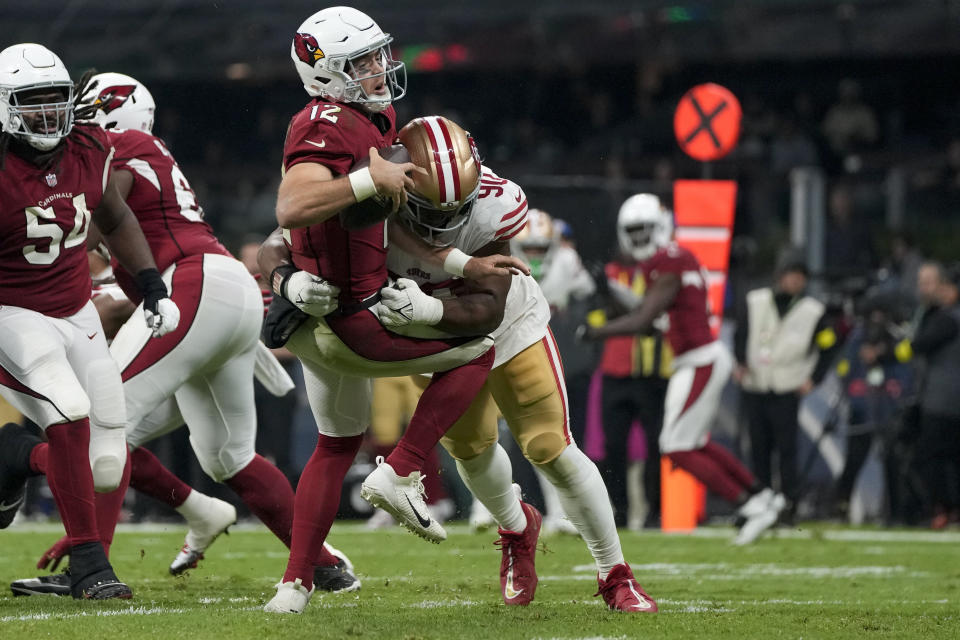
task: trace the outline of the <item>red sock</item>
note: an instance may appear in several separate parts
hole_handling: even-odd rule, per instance
[[[249,464],[224,483],[236,492],[247,507],[289,548],[294,511],[294,493],[289,481],[279,469],[257,453]]]
[[[391,454],[385,459],[399,476],[406,476],[415,471],[423,469],[427,455],[433,450],[442,437],[465,412],[485,382],[494,359],[494,347],[484,354],[462,366],[448,371],[433,374],[431,381],[422,394],[406,431]]]
[[[48,464],[48,443],[40,443],[31,450],[29,464],[30,468],[33,472],[45,475]]]
[[[697,450],[672,452],[667,455],[677,466],[692,474],[709,489],[732,503],[736,503],[743,490],[735,478],[721,465],[716,462],[702,448]]]
[[[45,467],[48,483],[55,500],[72,547],[80,544],[99,541],[94,503],[93,479],[89,461],[89,422],[87,418],[75,421],[51,425],[45,429],[48,441],[47,456],[48,461],[40,462],[38,469]],[[31,465],[36,456],[31,453]]]
[[[701,449],[739,482],[743,489],[748,490],[752,488],[756,483],[756,478],[748,468],[730,452],[716,443],[710,441]]]
[[[190,486],[186,484],[165,467],[153,453],[143,447],[139,447],[130,451],[130,487],[173,508],[181,506],[192,490]]]
[[[429,504],[434,504],[441,500],[448,498],[440,471],[440,460],[436,446],[428,454],[423,467],[425,476],[423,480],[427,498],[426,502]]]
[[[106,493],[95,493],[95,506],[97,526],[101,542],[108,557],[113,538],[116,525],[118,521],[124,498],[130,481],[132,465],[128,454],[120,484],[116,490]]]
[[[316,448],[301,475],[296,493],[291,551],[283,582],[291,582],[300,578],[305,586],[313,583],[313,566],[338,511],[343,480],[355,457],[362,441],[362,436],[335,438],[320,434]]]

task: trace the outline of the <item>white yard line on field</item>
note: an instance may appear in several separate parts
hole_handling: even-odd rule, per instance
[[[28,621],[53,619],[58,620],[85,617],[136,616],[141,616],[163,614],[177,614],[184,613],[188,610],[180,608],[150,607],[136,607],[132,606],[124,609],[113,609],[90,612],[66,613],[47,613],[43,612],[16,616],[8,616],[0,618],[0,623],[19,621]]]
[[[899,577],[924,577],[929,575],[925,572],[908,571],[904,566],[856,566],[824,567],[787,567],[776,564],[760,564],[738,565],[727,563],[658,563],[638,564],[631,563],[631,567],[637,575],[679,576],[690,577],[695,575],[698,579],[717,580],[735,580],[759,576],[798,576],[820,578],[887,577],[895,575]],[[596,566],[583,564],[572,567],[573,572],[588,574],[583,576],[540,576],[540,580],[572,580],[595,579]]]

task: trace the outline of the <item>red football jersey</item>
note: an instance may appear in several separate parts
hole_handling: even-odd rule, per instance
[[[217,239],[209,225],[203,219],[203,212],[189,183],[171,154],[160,139],[150,134],[136,130],[114,130],[107,133],[115,149],[112,166],[115,171],[122,170],[130,172],[135,179],[126,201],[135,214],[146,238],[158,268],[162,272],[177,261],[189,256],[208,253],[230,255]],[[133,277],[114,260],[113,265],[117,282],[132,301],[139,302],[141,298],[134,284]]]
[[[56,170],[43,170],[8,150],[0,177],[0,303],[29,309],[54,317],[66,317],[78,312],[90,298],[91,283],[85,245],[91,214],[100,204],[108,175],[111,143],[100,128],[88,126],[83,129],[97,138],[106,150],[101,151],[77,142],[76,134],[69,136]]]
[[[380,149],[390,146],[396,139],[396,117],[393,106],[372,117],[355,105],[332,103],[316,98],[292,118],[288,129],[284,151],[284,166],[286,170],[304,161],[325,165],[336,176],[344,175],[359,161],[368,157],[370,146]],[[386,228],[384,223],[349,232],[341,226],[337,215],[322,223],[289,230],[288,238],[294,263],[298,268],[323,277],[340,288],[340,302],[346,305],[359,301],[377,292],[386,283]]]
[[[648,286],[652,286],[659,276],[665,273],[676,273],[681,280],[681,288],[668,311],[669,319],[669,328],[666,335],[676,356],[715,341],[709,326],[709,311],[707,297],[706,279],[700,264],[694,255],[686,249],[674,243],[657,251],[655,255],[642,263]]]

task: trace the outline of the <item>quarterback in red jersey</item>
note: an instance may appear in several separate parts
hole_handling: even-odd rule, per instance
[[[450,426],[462,415],[483,384],[493,362],[492,339],[484,337],[422,339],[406,337],[383,328],[373,311],[388,276],[386,266],[386,226],[382,221],[360,230],[345,230],[337,214],[349,206],[377,195],[393,200],[395,209],[406,202],[405,187],[414,185],[410,173],[425,170],[410,163],[394,164],[381,159],[377,150],[391,145],[396,138],[395,113],[391,103],[405,93],[403,64],[390,58],[390,38],[369,16],[349,7],[332,7],[310,16],[295,33],[290,54],[311,100],[291,121],[284,149],[284,176],[278,191],[276,214],[294,264],[281,264],[286,256],[274,255],[260,260],[261,272],[270,274],[275,292],[297,304],[304,290],[320,285],[320,277],[339,289],[338,308],[323,318],[311,318],[291,337],[288,348],[303,361],[307,393],[319,430],[318,444],[305,468],[297,489],[291,555],[277,594],[264,609],[279,613],[302,612],[310,596],[308,562],[327,534],[337,511],[343,478],[357,452],[369,421],[369,377],[436,371],[412,417],[410,426],[392,453],[364,480],[362,495],[376,506],[382,506],[416,534],[437,543],[446,537],[442,527],[429,514],[424,501],[421,471],[426,457]],[[467,201],[472,194],[451,182],[451,207]],[[354,167],[369,157],[369,168]]]
[[[214,480],[229,485],[250,509],[289,547],[294,496],[290,483],[277,467],[255,452],[256,426],[253,381],[263,310],[261,291],[246,267],[227,252],[206,222],[191,186],[162,140],[152,135],[154,101],[147,88],[124,74],[108,73],[94,76],[80,102],[86,107],[79,112],[103,126],[116,151],[112,163],[122,194],[137,217],[165,280],[171,283],[172,297],[182,311],[180,328],[163,339],[149,342],[141,326],[130,319],[120,328],[109,350],[121,369],[127,412],[126,438],[131,450],[131,485],[180,511],[191,525],[184,546],[169,570],[176,575],[196,565],[208,545],[237,519],[233,506],[197,493],[162,466],[154,455],[140,446],[187,423],[191,444],[202,468]],[[355,577],[345,573],[346,564],[321,547],[311,565],[314,581],[332,591],[359,587]],[[111,505],[104,504],[105,496],[96,505],[106,513],[99,531],[105,548],[111,540],[123,494]],[[113,260],[113,269],[117,282],[132,301],[139,301],[129,273]]]
[[[121,482],[125,452],[122,441],[125,413],[120,375],[108,351],[103,330],[90,299],[91,282],[84,248],[91,221],[129,274],[137,295],[142,298],[147,326],[137,320],[149,340],[177,331],[180,311],[170,298],[136,219],[123,200],[109,166],[115,151],[110,140],[97,126],[73,125],[76,105],[73,82],[61,60],[51,51],[37,44],[19,44],[0,51],[0,232],[5,240],[0,255],[0,392],[13,406],[45,430],[48,444],[40,449],[37,440],[15,424],[0,428],[0,528],[8,526],[22,499],[26,476],[45,471],[66,530],[73,560],[69,584],[73,598],[130,598],[131,590],[116,578],[99,540],[93,490],[111,490]]]
[[[785,504],[783,496],[760,484],[746,467],[732,454],[709,439],[709,432],[718,409],[722,391],[731,374],[733,359],[727,348],[713,337],[709,324],[706,276],[695,256],[688,250],[667,240],[666,235],[646,224],[624,229],[630,241],[638,248],[653,254],[641,264],[648,286],[642,301],[636,309],[600,327],[582,327],[582,334],[587,339],[601,339],[613,336],[649,333],[666,320],[665,334],[674,352],[674,370],[667,388],[663,426],[659,440],[661,453],[702,482],[711,490],[736,505],[745,522],[735,540],[736,544],[748,544],[775,523]],[[661,225],[669,226],[666,212]]]

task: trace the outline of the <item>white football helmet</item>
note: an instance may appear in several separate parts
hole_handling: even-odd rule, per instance
[[[538,209],[529,209],[527,216],[527,223],[521,231],[510,240],[511,253],[524,262],[530,267],[532,276],[539,281],[544,277],[552,259],[559,235],[559,230],[554,224],[552,217],[545,211]]]
[[[389,43],[393,40],[369,16],[353,8],[340,6],[323,9],[309,17],[298,29],[291,46],[291,57],[309,95],[340,102],[358,103],[371,112],[380,112],[405,95],[406,73],[403,63],[392,59]],[[359,81],[382,76],[386,86],[386,93],[368,95]],[[354,67],[355,61],[372,52],[378,52],[380,70]]]
[[[667,215],[658,196],[647,193],[632,195],[622,205],[618,213],[617,226],[618,241],[622,252],[639,261],[649,259],[659,247],[666,243],[665,236],[669,237],[671,231],[667,229]]]
[[[11,46],[0,52],[0,130],[23,140],[31,146],[41,151],[51,151],[72,130],[74,102],[73,83],[64,64],[56,54],[39,44],[25,43]]]
[[[154,122],[155,102],[151,94],[146,87],[135,79],[124,74],[109,72],[95,75],[91,78],[84,95],[80,96],[80,105],[94,105],[98,106],[91,119],[105,129],[133,129],[151,133]]]

